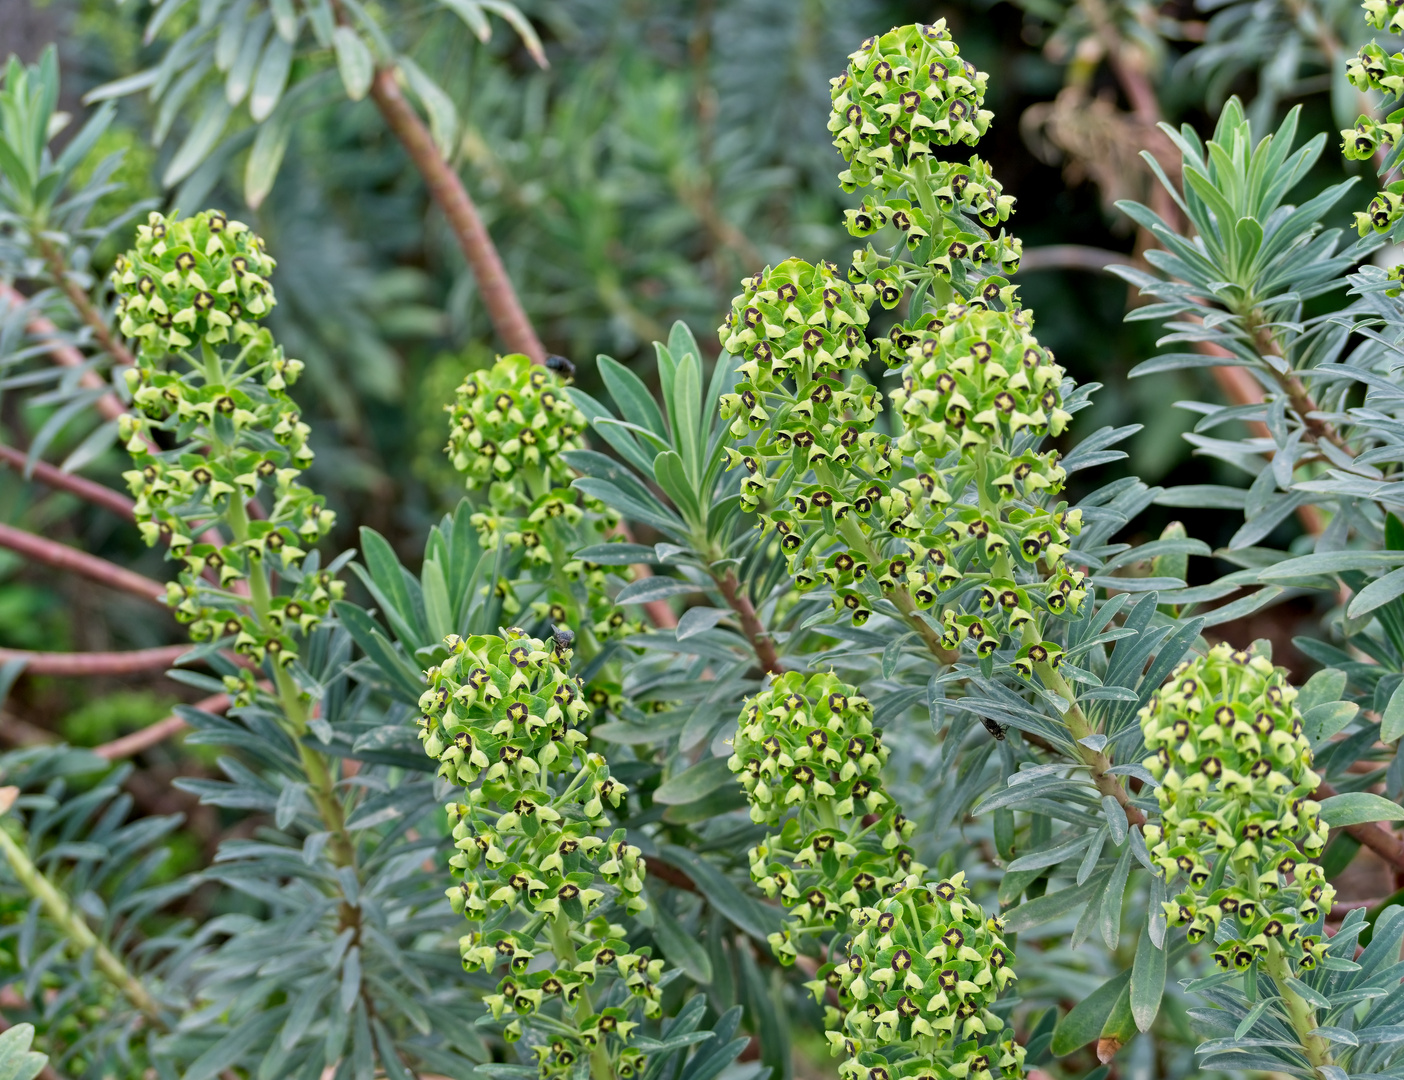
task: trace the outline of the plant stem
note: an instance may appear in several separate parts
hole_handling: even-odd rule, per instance
[[[945,649],[941,642],[941,636],[920,613],[910,593],[904,586],[898,585],[892,592],[890,598],[900,613],[904,622],[921,636],[930,653],[943,665],[953,664],[958,657],[958,652]],[[850,546],[863,552],[871,567],[881,561],[881,556],[873,548],[869,540],[850,516],[845,518],[837,525]],[[827,466],[820,464],[815,467],[816,476],[827,486],[837,488],[837,482]]]
[[[1309,1034],[1318,1026],[1314,1009],[1289,984],[1290,973],[1285,953],[1277,941],[1270,941],[1265,966],[1268,973],[1273,979],[1286,1006],[1291,1024],[1310,1063],[1315,1067],[1333,1064],[1327,1041],[1319,1036]]]
[[[1107,771],[1112,767],[1112,760],[1103,751],[1094,751],[1079,741],[1097,732],[1076,703],[1076,696],[1061,674],[1045,662],[1035,667],[1045,685],[1070,703],[1063,719],[1073,737],[1080,758],[1089,768],[1094,783],[1103,796],[1111,796],[1122,807],[1129,825],[1144,825],[1146,821],[1144,813],[1132,803],[1129,795],[1118,778]]]
[[[138,595],[166,608],[166,589],[163,584],[82,551],[9,525],[0,524],[0,547],[8,548],[36,561],[89,578],[102,584]]]
[[[94,677],[127,674],[168,668],[182,655],[190,649],[188,644],[134,650],[103,652],[43,652],[0,648],[0,664],[17,661],[23,663],[27,674],[73,677]]]
[[[331,834],[328,847],[334,863],[342,867],[355,867],[355,846],[346,828],[345,810],[335,790],[335,781],[325,756],[305,744],[303,740],[308,728],[307,710],[300,690],[286,668],[275,658],[272,664],[275,688],[284,714],[285,728],[296,743],[300,760],[308,779],[308,790],[313,803]],[[260,557],[250,556],[250,605],[261,629],[272,630],[269,618],[271,593],[267,568]],[[228,518],[235,544],[247,540],[249,529],[248,518],[241,498],[230,496]],[[349,905],[343,905],[343,925],[359,926],[359,911]]]
[[[119,492],[75,474],[69,473],[38,459],[31,463],[27,454],[22,451],[0,443],[0,461],[10,466],[23,475],[27,469],[32,477],[53,488],[67,492],[129,520],[134,518],[134,501]]]
[[[728,604],[739,618],[743,631],[750,642],[759,662],[765,671],[777,675],[785,670],[778,657],[773,639],[761,623],[749,597],[741,587],[733,568],[728,568],[723,576],[713,574],[713,578]]]
[[[27,853],[5,829],[0,828],[0,848],[14,873],[28,893],[38,900],[78,954],[92,952],[95,965],[144,1017],[161,1031],[167,1026],[158,1004],[138,979],[114,953],[98,939],[81,914],[72,907],[66,898],[34,864]]]
[[[56,246],[37,231],[32,231],[36,245],[52,276],[75,308],[83,322],[89,326],[99,344],[117,364],[129,366],[135,362],[132,354],[113,334],[106,318],[96,307],[89,296],[70,276],[62,254]]]
[[[559,967],[574,967],[578,960],[578,954],[570,935],[570,921],[564,914],[556,914],[551,921],[551,946]],[[613,1080],[613,1071],[607,1049],[602,1036],[591,1052],[591,1080]],[[577,1009],[577,1017],[582,1023],[595,1011],[587,987],[582,984]]]
[[[432,199],[444,214],[472,270],[486,310],[501,339],[511,351],[527,354],[535,362],[544,363],[546,352],[522,306],[489,233],[458,174],[442,156],[429,131],[400,90],[394,68],[386,67],[376,73],[369,93],[390,130],[395,134],[421,175]]]
[[[1290,405],[1300,416],[1307,432],[1315,442],[1327,441],[1348,456],[1354,457],[1354,452],[1331,423],[1311,414],[1317,411],[1317,406],[1300,377],[1292,370],[1282,374],[1269,365],[1270,372],[1286,394]],[[1259,355],[1284,358],[1284,353],[1273,329],[1268,323],[1261,309],[1256,308],[1245,315],[1245,327]]]

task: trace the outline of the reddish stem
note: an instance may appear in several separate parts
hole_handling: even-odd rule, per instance
[[[733,569],[728,569],[724,576],[715,579],[719,589],[729,605],[738,617],[744,633],[751,643],[758,660],[765,671],[777,675],[785,671],[778,658],[773,640],[759,620],[751,600],[741,588]]]
[[[91,298],[69,275],[62,253],[50,242],[40,237],[37,241],[37,245],[52,275],[84,322],[89,326],[100,346],[119,364],[129,366],[135,362],[132,354],[114,335],[105,317],[92,302]]]
[[[25,662],[25,674],[67,676],[72,677],[120,675],[168,668],[182,655],[190,649],[189,644],[184,644],[127,651],[62,653],[7,649],[0,648],[0,664],[17,660]]]
[[[131,757],[186,729],[189,725],[181,716],[173,714],[138,731],[94,748],[93,752],[109,761]],[[197,702],[191,707],[204,712],[221,713],[229,708],[230,700],[227,694],[217,694]]]
[[[60,331],[52,321],[37,313],[28,320],[27,328],[32,335],[46,343],[49,354],[58,365],[68,367],[83,367],[86,361],[82,353],[62,339]],[[126,411],[125,405],[109,390],[97,400],[96,407],[107,420],[114,420]],[[0,282],[0,297],[14,305],[19,306],[29,303],[28,298],[7,284]],[[109,385],[99,376],[90,369],[79,376],[79,383],[86,389],[101,389]]]
[[[73,572],[103,584],[141,596],[165,608],[166,589],[163,584],[87,553],[8,525],[0,524],[0,546],[18,552],[26,557],[62,570]]]
[[[535,363],[543,363],[547,354],[523,308],[483,220],[457,172],[443,157],[430,132],[401,92],[393,67],[377,71],[369,93],[389,128],[399,140],[425,182],[430,195],[445,216],[473,272],[487,312],[504,344],[512,351],[527,354]]]
[[[1260,404],[1265,400],[1263,388],[1242,366],[1223,366],[1209,369],[1230,403],[1237,405]],[[1319,536],[1324,529],[1325,525],[1317,506],[1307,504],[1298,507],[1296,513],[1305,531],[1310,535]],[[1212,342],[1201,341],[1195,343],[1198,351],[1207,355],[1219,357],[1232,357],[1232,353]],[[1267,437],[1270,433],[1262,421],[1249,421],[1248,426],[1256,437]],[[1293,395],[1292,402],[1294,408],[1306,407],[1314,411],[1315,405],[1308,400],[1300,403]],[[1291,381],[1305,394],[1301,381],[1292,375]],[[1302,416],[1306,421],[1307,413],[1303,412]],[[1309,431],[1312,421],[1307,421]]]
[[[0,443],[0,461],[9,465],[22,474],[27,467],[32,477],[51,487],[66,491],[129,520],[134,519],[133,502],[130,498],[106,486],[57,468],[41,460],[30,463],[28,457],[24,452]]]

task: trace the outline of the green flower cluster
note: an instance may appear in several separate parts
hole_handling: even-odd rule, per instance
[[[877,901],[894,883],[922,870],[904,843],[914,827],[885,792],[881,772],[888,753],[872,723],[872,705],[855,689],[828,673],[809,676],[787,671],[744,705],[728,765],[745,789],[755,823],[782,827],[749,852],[751,877],[770,898],[778,897],[789,910],[786,929],[770,937],[773,950],[783,964],[793,964],[803,937],[844,930],[851,911]]]
[[[828,127],[849,168],[838,177],[847,192],[870,183],[884,189],[901,185],[905,173],[914,163],[927,161],[934,149],[962,143],[974,144],[986,131],[994,114],[982,108],[988,77],[962,58],[942,19],[931,25],[908,25],[867,39],[850,55],[848,68],[830,82],[833,109]]]
[[[455,467],[475,486],[496,481],[510,481],[519,473],[539,473],[547,487],[568,486],[571,474],[559,452],[583,447],[584,416],[563,392],[563,381],[545,366],[533,365],[527,355],[515,354],[500,358],[490,369],[471,372],[457,390],[455,403],[444,408],[452,415],[447,451]]]
[[[1313,968],[1324,956],[1325,944],[1307,930],[1330,911],[1335,892],[1314,860],[1322,851],[1329,833],[1311,796],[1321,780],[1311,769],[1312,755],[1295,702],[1298,693],[1266,658],[1219,643],[1205,657],[1182,663],[1139,714],[1147,748],[1154,753],[1143,762],[1160,784],[1155,793],[1161,810],[1159,823],[1147,825],[1144,836],[1153,860],[1165,871],[1167,883],[1183,877],[1188,887],[1164,907],[1170,924],[1187,926],[1191,941],[1231,931],[1213,955],[1220,967],[1243,969],[1271,950],[1279,951],[1303,969]]]
[[[1005,1026],[988,1008],[1012,978],[1013,953],[999,936],[1000,926],[969,900],[962,874],[936,884],[923,884],[926,870],[905,844],[915,827],[885,790],[881,772],[889,754],[872,722],[872,708],[859,690],[829,673],[786,672],[745,703],[728,764],[746,792],[753,821],[777,829],[749,852],[752,880],[787,908],[786,927],[769,938],[779,962],[792,965],[807,942],[831,954],[846,940],[847,960],[823,964],[806,986],[825,1007],[826,1032],[834,1053],[848,1055],[839,1073],[857,1080],[889,1080],[895,1076],[987,1079],[1021,1074],[1023,1049],[989,1038]],[[900,1046],[916,1054],[894,1064],[890,1050]]]
[[[980,276],[988,266],[1010,272],[1018,267],[1018,241],[985,232],[1008,218],[1013,206],[984,162],[934,163],[931,148],[978,140],[990,121],[982,106],[986,77],[960,58],[943,23],[900,28],[864,43],[834,86],[833,132],[851,168],[839,176],[846,189],[871,183],[877,192],[846,217],[851,232],[863,238],[891,226],[900,237],[890,254],[859,250],[844,282],[835,266],[792,259],[747,279],[718,335],[724,349],[740,358],[741,382],[719,404],[737,446],[728,450],[731,467],[741,466],[740,501],[775,536],[800,591],[828,587],[834,608],[861,625],[884,600],[937,649],[969,648],[984,662],[1004,647],[1016,672],[1028,678],[1041,662],[1056,665],[1061,654],[1042,631],[1043,616],[1072,617],[1086,593],[1082,574],[1064,563],[1070,540],[1081,529],[1081,514],[1054,500],[1066,481],[1055,451],[1039,452],[1040,439],[1062,434],[1070,419],[1065,372],[1031,334],[1032,320],[1003,276]],[[873,345],[865,337],[871,305],[895,308],[911,290],[911,315]],[[902,379],[886,401],[859,369],[874,353]],[[892,415],[890,431],[878,426],[885,407]],[[918,626],[934,608],[934,625]]]
[[[864,330],[868,322],[868,307],[878,293],[870,286],[854,286],[842,280],[833,264],[812,265],[794,257],[742,281],[744,291],[733,300],[732,309],[718,332],[724,349],[742,358],[740,369],[744,380],[727,399],[734,409],[746,393],[771,391],[789,379],[807,383],[821,377],[834,378],[838,371],[861,367],[870,353]],[[748,405],[745,411],[737,411],[733,432],[739,436],[747,423],[764,422],[765,414]]]
[[[152,211],[146,224],[138,227],[136,246],[115,260],[112,278],[119,295],[116,313],[122,333],[136,342],[141,351],[158,357],[199,343],[244,345],[256,336],[255,321],[264,318],[276,303],[268,278],[277,263],[264,251],[263,241],[242,222],[230,221],[221,211],[206,211],[182,221]]]
[[[520,555],[526,580],[503,579],[496,584],[506,614],[514,617],[526,609],[551,627],[589,633],[593,643],[634,633],[641,628],[610,600],[604,567],[572,557],[582,547],[608,542],[621,521],[614,511],[570,488],[573,473],[562,454],[583,448],[587,420],[564,391],[569,380],[519,354],[499,358],[491,368],[470,373],[458,389],[455,403],[445,408],[451,415],[447,452],[456,468],[465,475],[469,490],[487,488],[487,502],[471,519],[485,550],[504,548]],[[531,593],[524,601],[517,593]]]
[[[835,966],[839,1002],[847,1007],[843,1029],[827,1031],[833,1053],[847,1055],[838,1072],[850,1080],[891,1080],[895,1078],[983,1080],[1021,1077],[1025,1052],[1011,1037],[999,1038],[1006,1024],[990,1009],[996,998],[1014,978],[1014,953],[1001,936],[1004,925],[971,901],[961,872],[944,881],[922,883],[915,875],[888,897],[853,914],[851,923],[855,929],[845,961]],[[894,1061],[889,1054],[898,1045],[910,1055]],[[827,984],[815,983],[816,994]]]
[[[605,1053],[619,1076],[633,1076],[642,1064],[642,1055],[628,1046],[631,1000],[649,1017],[660,1013],[662,961],[626,946],[623,928],[608,919],[615,909],[633,915],[643,910],[644,860],[610,822],[606,810],[620,807],[628,790],[612,777],[604,758],[587,750],[588,737],[578,726],[591,712],[579,680],[567,674],[572,652],[559,638],[549,644],[510,628],[502,636],[446,637],[447,659],[427,672],[429,687],[421,697],[421,737],[426,753],[439,762],[439,776],[465,789],[461,800],[447,805],[457,851],[449,862],[460,883],[447,890],[452,906],[476,927],[459,941],[467,971],[507,970],[486,1002],[511,1041],[521,1037],[534,1016],[554,1038],[535,1047],[542,1075],[567,1075],[583,1057]],[[624,1002],[596,1008],[608,998]]]
[[[1404,53],[1389,54],[1373,40],[1347,63],[1347,78],[1360,92],[1380,91],[1386,99],[1397,98],[1404,92]],[[1353,128],[1342,130],[1344,156],[1351,160],[1369,160],[1379,153],[1392,151],[1404,134],[1404,107],[1389,114],[1383,122],[1363,113]],[[1390,184],[1376,194],[1364,212],[1355,213],[1355,224],[1360,237],[1372,231],[1381,234],[1391,232],[1404,213],[1404,181]],[[1367,0],[1363,5],[1369,25],[1377,30],[1396,33],[1404,29],[1404,10],[1389,0]]]
[[[1366,14],[1366,22],[1373,28],[1382,32],[1397,33],[1404,32],[1404,10],[1390,0],[1365,0],[1361,5]]]
[[[906,348],[900,386],[889,395],[901,432],[896,447],[913,462],[916,484],[904,483],[909,497],[893,509],[886,530],[906,544],[910,558],[904,576],[920,609],[942,603],[945,596],[975,595],[976,603],[963,609],[951,602],[942,610],[942,635],[945,648],[969,647],[981,658],[992,655],[1008,637],[1022,644],[1012,664],[1026,678],[1036,662],[1056,661],[1057,647],[1040,635],[1044,616],[1070,617],[1078,611],[1086,591],[1082,574],[1064,564],[1070,538],[1081,530],[1081,514],[1062,503],[1047,505],[1062,490],[1066,478],[1055,451],[1038,452],[1042,437],[1062,434],[1071,416],[1062,408],[1065,372],[1031,332],[1032,314],[1018,307],[997,310],[980,304],[952,303],[939,313],[924,316]]]
[[[974,144],[986,131],[993,114],[982,108],[988,76],[963,59],[942,20],[930,25],[908,25],[867,40],[852,54],[846,71],[830,82],[833,106],[829,124],[836,146],[850,167],[838,175],[845,192],[871,185],[876,193],[844,216],[851,235],[865,239],[891,227],[897,242],[885,255],[871,245],[855,253],[849,279],[866,286],[890,310],[909,288],[927,286],[944,292],[941,282],[981,281],[976,292],[1008,286],[1001,277],[979,281],[986,273],[1013,274],[1018,268],[1023,249],[1018,238],[986,232],[1009,219],[1015,199],[1006,195],[987,164],[974,156],[965,164],[934,159],[933,150],[961,143]]]
[[[122,416],[119,431],[135,467],[123,474],[136,500],[135,515],[146,543],[166,542],[183,567],[178,582],[168,585],[168,600],[197,642],[228,636],[240,652],[260,662],[268,655],[287,665],[297,657],[296,637],[316,627],[345,586],[307,556],[335,522],[321,497],[298,481],[314,456],[307,442],[309,431],[287,391],[302,371],[301,362],[287,358],[266,329],[254,325],[276,302],[266,276],[274,266],[258,236],[214,210],[184,220],[153,213],[139,230],[137,246],[118,259],[113,274],[123,331],[137,343],[136,362],[125,374],[138,413]],[[263,596],[269,571],[293,586],[289,595]],[[272,506],[252,520],[247,507],[264,494]],[[162,450],[150,434],[167,432],[175,448]],[[229,528],[227,538],[211,527],[221,521]]]
[[[846,385],[827,372],[793,371],[793,383],[746,381],[720,403],[734,435],[753,439],[728,453],[733,466],[743,465],[742,506],[761,513],[765,531],[774,531],[800,590],[829,585],[836,609],[847,610],[855,623],[867,621],[876,597],[900,594],[913,610],[943,606],[941,632],[945,648],[968,646],[981,658],[992,655],[1008,635],[1020,644],[1013,666],[1026,677],[1038,661],[1056,659],[1056,648],[1039,633],[1041,613],[1062,617],[1076,614],[1086,591],[1081,573],[1064,565],[1070,537],[1081,530],[1080,512],[1049,503],[1066,481],[1055,451],[1038,452],[1041,437],[1061,434],[1070,418],[1063,406],[1065,372],[1032,335],[1030,313],[1014,306],[1000,310],[976,299],[921,316],[889,352],[889,364],[903,363],[900,386],[890,394],[894,435],[873,430],[883,402],[878,391],[856,374]]]

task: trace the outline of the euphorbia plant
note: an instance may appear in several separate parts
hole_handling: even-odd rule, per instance
[[[1195,1012],[1209,1062],[1332,1080],[1397,1072],[1401,911],[1382,902],[1331,924],[1340,828],[1404,868],[1399,839],[1374,822],[1401,815],[1371,787],[1404,788],[1391,746],[1404,732],[1404,627],[1391,569],[1404,560],[1404,528],[1389,510],[1398,392],[1376,341],[1346,354],[1345,314],[1305,320],[1302,297],[1328,293],[1369,244],[1338,252],[1315,218],[1342,190],[1294,211],[1282,202],[1320,146],[1292,152],[1293,124],[1257,143],[1234,102],[1207,148],[1184,133],[1187,217],[1206,233],[1189,239],[1130,207],[1172,249],[1151,262],[1182,280],[1136,279],[1166,300],[1148,316],[1208,312],[1187,334],[1223,342],[1277,394],[1250,413],[1272,439],[1210,446],[1257,472],[1252,488],[1163,493],[1128,477],[1079,495],[1070,480],[1130,432],[1108,428],[1073,441],[1073,417],[1089,400],[1040,340],[1012,282],[1023,249],[1005,226],[1015,206],[980,159],[955,160],[990,127],[986,83],[939,23],[898,28],[860,44],[831,88],[842,187],[865,193],[846,221],[863,244],[846,267],[791,258],[747,276],[717,335],[723,351],[704,380],[704,351],[682,325],[658,349],[659,404],[641,378],[604,357],[597,368],[617,410],[571,385],[571,363],[512,354],[466,376],[447,409],[446,450],[469,496],[429,531],[417,570],[367,528],[359,552],[322,564],[331,515],[303,477],[312,455],[293,392],[300,369],[259,322],[274,304],[274,260],[250,228],[222,213],[151,215],[115,268],[118,330],[133,343],[123,435],[138,527],[179,564],[168,600],[220,680],[186,670],[180,677],[229,696],[229,717],[187,709],[197,740],[225,744],[224,779],[184,782],[211,804],[260,816],[196,878],[155,882],[169,820],[127,822],[116,775],[76,796],[92,758],[48,749],[7,756],[6,906],[31,983],[56,989],[42,1034],[73,1073],[209,1077],[540,1076],[698,1080],[786,1072],[790,1024],[812,1025],[849,1080],[1016,1079],[1028,1063],[1072,1073],[1089,1043],[1104,1063],[1157,1021],[1172,971],[1212,1006]],[[1328,666],[1300,686],[1230,623],[1278,598],[1277,580],[1331,587],[1336,572],[1357,592],[1328,642],[1300,643]],[[1139,548],[1113,540],[1151,501],[1197,497],[1243,507],[1249,520],[1226,554],[1242,568],[1202,587],[1185,585],[1188,558],[1210,552],[1178,526]],[[1292,553],[1262,547],[1275,524],[1309,502],[1330,520]],[[202,927],[172,923],[163,912],[203,884],[228,906]],[[1372,387],[1365,405],[1308,397],[1314,381],[1352,377]],[[1065,984],[1087,956],[1110,976],[1064,1013]],[[1390,286],[1367,272],[1356,283],[1378,299]]]

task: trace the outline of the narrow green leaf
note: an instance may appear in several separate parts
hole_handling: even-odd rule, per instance
[[[699,484],[702,472],[701,395],[701,376],[700,359],[691,352],[679,359],[673,382],[669,415],[674,441],[688,477],[694,485]]]
[[[405,56],[398,59],[398,65],[405,75],[409,87],[419,99],[427,114],[432,135],[441,154],[446,158],[451,157],[457,141],[458,115],[452,100],[419,66]]]
[[[1404,549],[1404,523],[1394,512],[1386,513],[1385,530],[1385,547],[1389,550],[1399,551]]]
[[[184,1080],[211,1080],[226,1069],[262,1052],[272,1034],[282,1022],[288,1010],[286,1006],[255,1014],[199,1056],[184,1073]]]
[[[1404,593],[1404,566],[1373,581],[1354,596],[1347,609],[1347,617],[1358,618],[1392,601]]]
[[[688,849],[673,845],[660,845],[660,855],[665,861],[687,874],[712,906],[735,925],[763,944],[767,942],[769,934],[780,929],[782,917],[780,910],[765,904],[738,890],[737,885],[710,862]]]
[[[1370,792],[1350,792],[1330,797],[1321,802],[1321,819],[1331,827],[1341,827],[1371,822],[1404,820],[1404,808],[1389,800]]]
[[[1313,746],[1317,746],[1341,731],[1351,723],[1359,711],[1359,706],[1350,702],[1334,701],[1318,705],[1303,714],[1302,721],[1304,732]]]
[[[491,39],[491,27],[480,6],[473,0],[438,0],[441,4],[457,15],[480,41],[486,43]]]
[[[269,6],[278,34],[290,44],[295,44],[297,35],[298,25],[297,13],[291,0],[268,0]]]
[[[438,642],[454,631],[455,624],[452,615],[452,607],[448,589],[441,566],[434,559],[423,563],[421,578],[429,636],[432,641]]]
[[[1404,735],[1404,681],[1401,681],[1392,694],[1381,719],[1380,739],[1385,742],[1394,742]]]
[[[724,786],[694,802],[670,806],[663,814],[663,821],[671,825],[687,825],[711,820],[721,815],[743,808],[748,805],[745,790],[738,786]]]
[[[1130,981],[1132,971],[1128,969],[1109,980],[1077,1004],[1058,1024],[1053,1033],[1051,1049],[1055,1056],[1063,1057],[1098,1039],[1115,1005]]]
[[[692,766],[683,772],[670,778],[658,787],[653,796],[655,802],[667,805],[679,805],[694,802],[724,786],[738,784],[735,775],[729,768],[726,759],[713,757],[704,760]]]
[[[511,26],[539,67],[544,68],[549,66],[542,43],[531,23],[514,4],[503,0],[479,0],[484,9],[494,12]]]
[[[913,631],[895,636],[884,648],[881,666],[884,679],[891,678],[900,659],[903,648],[909,640],[916,636]]]
[[[1107,890],[1103,898],[1100,921],[1102,936],[1109,949],[1116,949],[1119,939],[1122,910],[1134,844],[1127,844],[1112,873]]]
[[[658,406],[642,381],[630,370],[612,358],[602,355],[597,358],[598,370],[606,386],[625,419],[651,432],[666,442],[668,438],[668,433]]]
[[[372,578],[388,602],[392,604],[397,614],[411,627],[420,632],[417,644],[422,643],[425,628],[418,624],[417,614],[401,571],[401,565],[390,544],[383,536],[373,529],[363,526],[360,530],[361,550]]]
[[[1085,833],[1067,842],[1023,855],[1010,862],[1006,869],[1011,872],[1041,869],[1058,865],[1072,858],[1088,847],[1099,834],[1095,831]]]
[[[632,603],[640,604],[679,595],[698,592],[700,587],[687,581],[660,576],[654,576],[633,582],[621,589],[616,598],[616,602],[621,604]]]
[[[692,935],[688,934],[670,911],[665,903],[656,902],[651,905],[654,921],[653,933],[666,958],[683,970],[694,982],[708,985],[712,978],[712,967],[704,947]]]
[[[1339,701],[1346,687],[1347,677],[1345,673],[1335,668],[1326,668],[1314,674],[1301,688],[1296,703],[1297,708],[1304,714],[1319,705]]]
[[[1378,551],[1339,551],[1313,554],[1281,561],[1260,571],[1259,578],[1266,581],[1295,579],[1350,570],[1370,570],[1399,565],[1404,559],[1404,552]]]
[[[1166,951],[1156,947],[1151,939],[1148,921],[1139,938],[1130,981],[1130,1004],[1137,1027],[1142,1031],[1148,1031],[1158,1012],[1164,989],[1167,967]]]
[[[614,566],[658,561],[655,549],[650,545],[620,542],[595,545],[580,549],[575,554],[576,558],[595,563]]]
[[[380,632],[373,619],[359,608],[349,602],[339,601],[334,604],[338,620],[345,626],[362,650],[376,665],[389,685],[406,701],[416,704],[426,687],[422,677]]]
[[[162,177],[163,186],[174,186],[191,173],[208,155],[220,138],[233,111],[223,93],[215,90],[207,98],[204,109],[168,165]]]
[[[271,28],[271,16],[266,12],[261,12],[247,24],[225,81],[226,98],[231,107],[239,105],[248,94],[253,82],[259,58],[262,54],[264,43]]]
[[[747,1010],[756,1022],[762,1064],[768,1067],[771,1080],[790,1080],[792,1064],[789,1042],[789,1026],[781,1010],[782,999],[772,992],[766,974],[761,971],[751,951],[746,949],[738,949],[737,954],[740,966]]]
[[[689,478],[684,460],[676,451],[666,450],[656,456],[654,462],[654,476],[659,485],[688,523],[695,528],[701,527],[706,519],[706,508],[694,490],[693,481]]]
[[[370,50],[355,31],[346,26],[338,26],[333,33],[333,43],[339,72],[348,97],[353,101],[361,101],[368,93],[374,73],[374,61]]]
[[[687,609],[681,617],[676,628],[676,638],[683,640],[711,629],[718,623],[732,614],[729,609],[722,609],[705,606],[700,606]]]
[[[258,208],[272,189],[293,130],[293,120],[292,109],[279,109],[259,128],[246,164],[244,182],[245,198],[250,207]]]
[[[249,101],[249,112],[254,121],[260,123],[269,117],[281,98],[289,76],[294,47],[281,35],[274,35],[269,41],[261,59]]]
[[[1008,911],[1004,916],[1007,929],[1013,933],[1020,933],[1072,912],[1105,889],[1110,877],[1110,870],[1092,875],[1082,884],[1032,899]]]
[[[1104,1056],[1112,1056],[1139,1033],[1130,1001],[1129,987],[1124,988],[1114,1003],[1100,1033],[1097,1047],[1099,1059]]]

